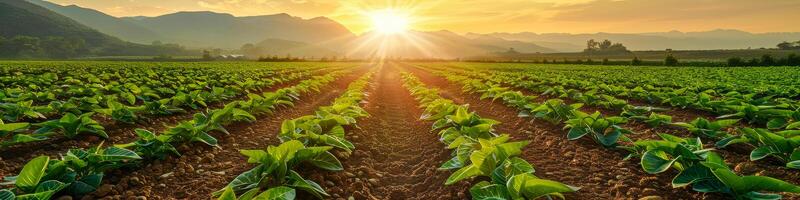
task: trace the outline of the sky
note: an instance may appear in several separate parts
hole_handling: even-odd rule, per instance
[[[361,33],[371,30],[372,22],[368,16],[376,11],[389,9],[408,17],[411,29],[426,31],[445,30],[461,33],[525,32],[548,33],[591,33],[600,32],[629,33],[678,31],[703,31],[717,29],[736,29],[755,33],[770,32],[800,32],[800,4],[800,0],[409,0],[403,1],[393,0],[242,0],[49,0],[58,4],[67,5],[73,4],[98,10],[114,16],[155,16],[182,11],[210,11],[228,13],[238,16],[247,16],[286,13],[304,18],[323,16],[336,20],[354,32]]]

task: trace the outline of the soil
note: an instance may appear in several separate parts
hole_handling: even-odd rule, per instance
[[[344,172],[331,172],[313,169],[309,177],[328,187],[333,199],[345,199],[350,197],[360,199],[465,199],[468,192],[469,184],[465,182],[445,187],[444,182],[452,172],[435,170],[443,163],[450,159],[450,152],[440,140],[437,134],[431,131],[432,122],[418,120],[422,113],[416,101],[402,85],[400,70],[397,66],[391,64],[384,67],[377,73],[370,90],[370,94],[364,107],[371,116],[359,119],[358,128],[348,133],[348,139],[353,142],[356,148],[353,155],[343,160]]]

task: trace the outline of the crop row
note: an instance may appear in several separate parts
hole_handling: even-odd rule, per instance
[[[783,161],[787,168],[800,169],[800,157],[791,155],[800,155],[800,145],[798,134],[800,134],[800,122],[796,121],[800,118],[800,110],[789,112],[785,114],[789,119],[779,117],[773,118],[769,121],[781,121],[787,130],[775,132],[765,129],[739,128],[734,135],[724,130],[742,119],[727,119],[712,121],[701,117],[689,122],[673,122],[672,116],[656,113],[663,110],[658,108],[634,106],[628,105],[625,101],[609,95],[600,95],[596,97],[591,93],[587,94],[574,90],[565,92],[556,92],[558,97],[565,97],[583,103],[608,109],[621,110],[621,117],[628,119],[614,118],[614,125],[625,124],[628,120],[644,122],[653,127],[668,125],[682,127],[694,135],[716,141],[716,148],[723,148],[735,144],[745,144],[753,147],[750,157],[751,160],[759,160],[771,156]],[[519,92],[507,92],[511,89],[493,83],[503,83],[501,79],[492,79],[487,84],[472,78],[485,77],[487,76],[462,76],[449,73],[436,73],[447,77],[451,81],[460,82],[465,85],[465,92],[485,91],[482,97],[502,98],[515,102],[515,107],[524,108],[526,103],[537,97],[531,96],[526,96]],[[551,119],[548,115],[543,118],[552,122],[563,120],[563,116],[557,115]],[[549,104],[559,104],[561,100],[552,99]],[[552,92],[557,87],[549,87],[545,93]],[[774,109],[761,112],[781,112]],[[620,128],[620,133],[630,132]],[[621,139],[626,139],[624,135],[620,134]],[[613,145],[609,140],[606,146]],[[580,106],[576,104],[575,109]],[[521,115],[528,115],[526,112]]]
[[[420,119],[434,121],[432,130],[437,131],[441,141],[451,150],[454,157],[441,165],[438,170],[457,170],[445,181],[446,186],[452,184],[472,178],[478,178],[482,180],[471,187],[470,192],[473,199],[534,199],[542,197],[563,197],[562,193],[577,191],[579,188],[570,186],[556,181],[542,179],[535,176],[533,166],[525,160],[517,157],[522,153],[522,149],[531,141],[510,141],[510,136],[506,134],[496,134],[492,126],[500,122],[490,119],[482,118],[473,112],[469,112],[467,105],[456,105],[450,100],[445,99],[438,95],[438,90],[427,88],[424,84],[411,74],[403,74],[404,85],[421,105],[425,112]]]
[[[591,114],[584,113],[578,109],[582,104],[565,104],[561,99],[551,99],[540,103],[534,101],[537,97],[524,95],[520,92],[497,86],[492,86],[466,78],[461,78],[457,83],[465,85],[466,92],[477,92],[484,98],[500,99],[507,105],[521,110],[521,117],[532,117],[536,119],[543,119],[555,124],[564,124],[566,129],[570,130],[565,134],[569,140],[576,140],[586,136],[590,137],[596,142],[607,148],[615,148],[625,150],[631,153],[624,159],[639,158],[644,171],[652,174],[661,173],[674,168],[678,173],[672,181],[673,187],[690,187],[699,192],[718,192],[728,194],[738,199],[777,199],[782,196],[776,194],[759,193],[764,191],[800,193],[800,187],[777,179],[761,176],[738,176],[729,168],[722,157],[714,152],[712,148],[704,148],[700,138],[683,138],[667,134],[659,134],[661,140],[645,140],[631,141],[625,136],[632,132],[621,127],[628,119],[620,116],[608,117],[604,116],[598,112]],[[619,143],[620,140],[629,141],[633,144],[627,146]],[[495,91],[504,91],[499,94]]]
[[[242,154],[248,157],[248,162],[257,166],[239,175],[222,189],[212,195],[221,200],[277,199],[288,200],[296,198],[297,190],[301,190],[321,199],[328,196],[324,189],[313,180],[305,179],[297,169],[298,165],[305,163],[325,170],[336,171],[343,170],[343,166],[332,152],[336,150],[348,157],[354,148],[353,144],[346,139],[346,126],[356,126],[356,119],[369,115],[360,105],[366,96],[365,91],[374,72],[371,71],[349,85],[346,91],[330,105],[318,108],[314,114],[300,117],[282,122],[280,133],[278,134],[281,144],[274,146],[269,146],[264,150],[239,150]]]
[[[332,72],[322,76],[315,76],[301,82],[296,85],[261,94],[248,94],[249,99],[236,101],[226,104],[223,108],[210,110],[206,113],[199,112],[195,114],[193,119],[181,122],[159,134],[143,129],[135,130],[137,137],[135,141],[130,143],[104,147],[102,143],[96,147],[88,149],[71,149],[59,158],[51,158],[47,156],[39,156],[26,163],[18,175],[6,177],[3,184],[15,186],[10,189],[0,190],[0,199],[4,200],[21,199],[48,199],[56,193],[65,193],[74,196],[82,196],[94,191],[101,183],[105,172],[126,167],[136,167],[145,162],[157,159],[163,159],[170,155],[181,156],[174,146],[199,142],[213,146],[217,146],[217,139],[208,134],[213,131],[217,131],[227,133],[224,126],[234,122],[246,121],[250,122],[256,119],[255,115],[269,114],[280,106],[292,106],[292,102],[298,100],[301,94],[308,94],[319,92],[319,88],[335,80],[350,71],[342,70]]]
[[[108,137],[102,124],[92,118],[95,113],[100,113],[111,118],[114,122],[133,123],[141,120],[143,114],[154,116],[166,116],[185,112],[184,108],[196,110],[202,107],[207,107],[211,103],[221,102],[236,97],[245,95],[257,91],[248,89],[237,92],[228,88],[215,87],[210,91],[196,90],[187,94],[181,93],[172,97],[151,101],[144,101],[143,105],[137,106],[128,106],[113,100],[114,95],[87,97],[83,99],[94,99],[86,102],[93,102],[98,104],[87,104],[78,109],[62,110],[64,115],[60,118],[38,123],[19,122],[4,124],[0,119],[0,148],[18,144],[46,140],[57,134],[61,134],[68,138],[73,138],[80,134],[92,134],[104,138]],[[313,72],[294,72],[282,76],[263,79],[258,81],[265,87],[284,82],[308,77]],[[35,113],[30,115],[44,116],[35,110],[49,110],[53,111],[52,102],[45,106],[29,106],[30,101],[24,105],[12,104],[18,107],[13,110],[28,110]],[[107,99],[106,104],[107,108],[102,108],[95,98]],[[9,112],[2,112],[9,115]]]
[[[789,67],[739,67],[731,68],[709,67],[644,67],[610,66],[553,65],[509,64],[493,63],[489,64],[471,63],[459,63],[448,65],[453,68],[484,69],[496,71],[523,72],[537,78],[550,78],[581,80],[591,81],[596,84],[616,85],[631,88],[641,87],[668,88],[679,89],[684,88],[691,93],[698,93],[709,90],[713,90],[722,94],[734,91],[747,94],[754,93],[760,96],[771,96],[793,98],[800,96],[800,83],[795,80],[800,80],[800,69]]]

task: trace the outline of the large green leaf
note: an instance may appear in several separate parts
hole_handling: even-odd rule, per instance
[[[460,169],[455,172],[449,176],[445,183],[445,185],[450,185],[465,179],[473,177],[481,174],[481,170],[477,166],[473,165],[468,166]]]
[[[320,168],[332,171],[338,171],[343,170],[342,164],[341,163],[334,155],[327,151],[324,151],[326,152],[320,154],[307,161],[311,164]]]
[[[753,161],[762,159],[772,154],[773,153],[769,146],[761,146],[751,151],[750,156],[750,160],[752,160]]]
[[[225,187],[222,193],[217,200],[237,200],[236,194],[235,194],[234,190],[230,187]]]
[[[141,159],[141,157],[133,151],[127,149],[115,147],[109,147],[104,150],[103,154],[103,158],[106,160],[124,160],[137,159]]]
[[[288,187],[282,186],[278,186],[280,187],[271,188],[264,192],[253,198],[253,200],[294,200],[296,196],[296,191],[293,189]]]
[[[677,161],[679,157],[672,159],[668,158],[665,152],[656,150],[650,150],[652,151],[647,151],[643,154],[640,162],[642,167],[647,173],[654,174],[663,172],[667,170],[673,163]]]
[[[14,193],[6,189],[2,189],[4,190],[0,190],[0,200],[15,200],[15,198],[16,198]]]
[[[530,174],[521,174],[512,177],[508,180],[507,187],[512,198],[517,199],[523,197],[527,199],[536,199],[548,195],[561,196],[560,193],[571,192],[577,191],[579,188],[570,186],[559,182],[548,180],[538,178]]]
[[[44,175],[48,165],[50,158],[47,156],[39,156],[26,163],[17,178],[15,183],[17,187],[24,191],[29,192],[33,191],[37,186]]]
[[[469,190],[473,200],[506,200],[510,198],[504,185],[494,184],[484,181],[476,184]]]

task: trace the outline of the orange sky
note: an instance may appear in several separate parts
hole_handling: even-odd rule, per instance
[[[357,0],[351,1],[313,0],[113,0],[50,0],[63,5],[72,4],[99,10],[115,16],[155,16],[180,11],[193,11],[206,10],[244,16],[285,13],[306,18],[325,16],[338,21],[357,33],[368,31],[371,27],[371,21],[363,14],[375,10],[394,8],[410,15],[411,28],[419,30],[440,30],[444,29],[462,33],[471,32],[483,33],[498,32],[522,32],[527,31],[540,33],[553,32],[580,33],[609,32],[626,33],[668,31],[674,30],[687,31],[702,31],[714,29],[737,29],[752,32],[800,32],[800,4],[800,0],[409,0],[405,1],[391,0]]]

